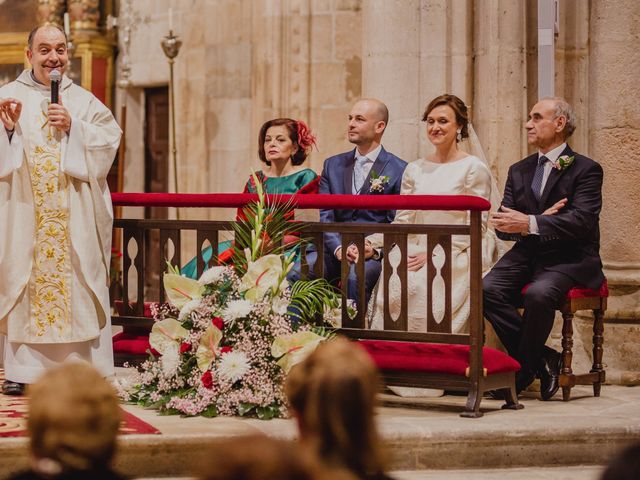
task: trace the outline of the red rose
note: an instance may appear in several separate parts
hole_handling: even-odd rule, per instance
[[[183,342],[182,344],[181,342],[180,348],[179,350],[180,354],[184,354],[191,350],[191,344],[187,343],[188,342]]]
[[[216,327],[221,331],[223,330],[224,324],[224,320],[220,317],[213,317],[212,320],[212,324]]]
[[[228,346],[224,346],[220,349],[220,353],[223,354],[232,351],[232,347]]]
[[[213,385],[213,377],[211,371],[207,371],[202,375],[201,380],[203,386],[208,389],[212,389]]]

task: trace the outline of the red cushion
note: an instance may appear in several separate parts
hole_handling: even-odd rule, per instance
[[[359,340],[359,342],[371,356],[379,369],[400,371],[415,372],[443,373],[464,376],[469,366],[469,345],[420,343],[377,340]],[[487,347],[483,347],[483,366],[489,374],[520,371],[520,364],[510,356],[500,351]]]
[[[605,279],[598,290],[591,289],[581,286],[576,286],[572,288],[567,292],[566,297],[567,299],[588,298],[599,298],[597,297],[607,298],[609,295],[608,284],[606,279]],[[520,293],[525,294],[530,284],[526,284]]]
[[[151,349],[148,335],[138,334],[133,334],[125,332],[120,332],[112,337],[113,345],[113,349],[114,353],[138,355],[147,355],[149,349],[154,355],[158,356],[159,354],[155,349]]]
[[[151,306],[158,303],[156,302],[144,302],[143,316],[148,318],[152,318],[153,316],[151,312]],[[121,300],[116,300],[114,303],[118,315],[123,316],[125,315],[124,308],[124,302]],[[130,302],[129,304],[132,309],[135,309],[136,305],[136,302]]]

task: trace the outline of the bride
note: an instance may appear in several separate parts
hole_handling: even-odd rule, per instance
[[[422,120],[426,122],[426,131],[429,141],[434,145],[435,151],[424,159],[418,159],[407,166],[402,179],[401,194],[450,195],[472,195],[499,202],[499,194],[485,160],[461,150],[458,144],[463,140],[475,135],[469,122],[467,107],[461,99],[453,95],[441,95],[430,102],[425,111]],[[408,331],[427,332],[426,308],[427,290],[427,242],[426,235],[410,235],[408,239]],[[470,240],[468,236],[452,236],[451,249],[452,275],[452,333],[468,332],[469,302],[469,289]],[[402,224],[469,224],[469,213],[464,211],[424,211],[398,210],[393,223]],[[487,214],[482,220],[483,271],[487,271],[498,259],[498,242],[493,231],[487,228]],[[371,329],[383,329],[383,303],[384,293],[381,284],[384,277],[382,273],[367,310]],[[400,281],[391,277],[389,284],[389,309],[392,318],[397,318],[400,310]],[[444,285],[434,281],[433,304],[434,316],[441,319],[444,314]],[[383,237],[380,233],[367,237],[367,252],[383,247]],[[390,265],[397,265],[401,259],[399,249],[395,247],[388,253]],[[435,247],[433,265],[444,263],[444,251]],[[425,394],[424,389],[402,389],[404,394]]]

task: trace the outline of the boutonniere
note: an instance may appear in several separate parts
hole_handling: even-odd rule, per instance
[[[561,171],[569,167],[573,162],[576,156],[572,156],[565,155],[558,157],[558,159],[552,164],[554,168],[555,168],[560,171]]]
[[[390,176],[383,176],[379,175],[376,171],[372,169],[370,174],[371,180],[371,185],[369,191],[371,193],[380,193],[384,192],[384,186],[388,184],[390,180]]]

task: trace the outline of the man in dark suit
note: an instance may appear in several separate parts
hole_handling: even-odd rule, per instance
[[[509,354],[518,360],[522,367],[515,378],[518,393],[532,383],[536,375],[540,378],[542,400],[548,400],[557,392],[561,355],[545,345],[553,324],[556,308],[572,286],[577,285],[598,289],[604,279],[599,252],[599,217],[602,203],[601,190],[604,172],[598,163],[571,150],[566,142],[575,129],[575,112],[563,98],[543,98],[531,110],[526,126],[529,144],[537,147],[538,151],[510,167],[500,211],[492,214],[491,219],[500,239],[517,241],[514,247],[502,257],[484,279],[484,315],[490,321]],[[518,311],[518,307],[525,307],[522,316]],[[520,292],[529,283],[526,293]]]
[[[319,194],[341,194],[368,195],[399,194],[403,173],[407,163],[384,149],[381,140],[388,122],[388,109],[381,101],[374,99],[362,99],[353,106],[349,115],[348,132],[348,141],[356,146],[354,150],[336,155],[325,160],[321,177],[319,189]],[[328,232],[325,236],[325,278],[332,280],[340,279],[341,261],[344,254],[351,264],[351,269],[348,281],[348,297],[357,300],[357,282],[354,265],[358,257],[358,249],[352,244],[343,253],[340,234]],[[389,223],[395,218],[395,210],[388,211],[356,209],[339,210],[325,209],[320,211],[320,221],[325,222],[346,222]],[[367,303],[381,271],[380,253],[365,247],[365,295]],[[310,252],[306,258],[311,267],[315,261],[315,252]],[[289,280],[296,280],[299,276],[297,267],[289,276]]]

